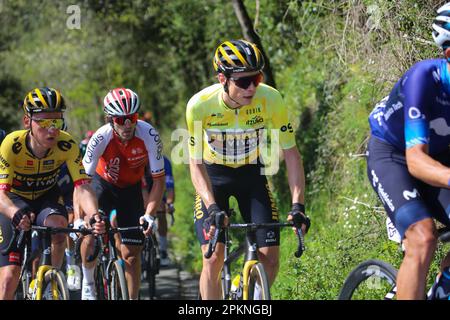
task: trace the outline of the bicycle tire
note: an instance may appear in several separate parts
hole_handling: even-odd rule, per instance
[[[50,285],[51,286],[53,281],[55,281],[56,287],[58,292],[58,296],[56,297],[52,294],[51,298],[53,298],[50,300],[70,300],[69,291],[68,289],[66,280],[64,275],[62,271],[55,269],[51,269],[46,272],[44,276],[43,287],[45,291],[48,285]],[[44,297],[43,295],[43,300],[48,300]]]
[[[109,276],[110,282],[109,284],[110,300],[128,300],[129,298],[127,283],[125,277],[124,272],[119,262],[116,259],[113,263],[109,272]]]
[[[145,270],[145,278],[144,278],[148,285],[148,289],[147,289],[150,301],[154,299],[156,295],[156,276],[159,272],[159,265],[157,255],[157,249],[155,246],[155,241],[152,237],[146,239],[144,249],[142,252],[142,256],[143,270]]]
[[[100,262],[96,264],[94,276],[97,296],[97,300],[108,300],[108,289],[107,282],[104,270],[102,265]]]
[[[158,271],[157,263],[156,252],[155,248],[150,248],[148,254],[148,260],[146,264],[147,270],[146,278],[148,285],[148,291],[150,299],[151,299],[152,301],[156,294],[156,275]]]
[[[393,266],[386,262],[379,260],[367,260],[358,265],[355,269],[353,269],[346,279],[338,297],[339,300],[364,299],[376,300],[381,296],[386,300],[390,300],[394,298],[396,289],[395,282],[396,284],[397,271]]]
[[[251,268],[249,273],[248,288],[248,300],[255,300],[254,297],[255,287],[258,282],[261,288],[260,291],[261,295],[259,300],[271,300],[270,289],[268,278],[263,266],[261,263],[255,263]]]

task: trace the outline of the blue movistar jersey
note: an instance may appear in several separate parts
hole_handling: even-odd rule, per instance
[[[418,144],[427,144],[431,156],[447,149],[450,143],[450,78],[445,59],[432,59],[418,62],[407,71],[396,84],[389,95],[375,106],[369,117],[369,121],[373,135],[403,151]]]

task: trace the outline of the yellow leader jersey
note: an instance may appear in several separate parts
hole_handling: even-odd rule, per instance
[[[191,158],[197,160],[203,159],[209,163],[220,164],[232,167],[239,167],[246,164],[256,163],[260,153],[261,144],[265,134],[273,135],[273,131],[279,134],[279,143],[282,149],[288,149],[295,146],[295,139],[293,127],[289,122],[287,109],[279,92],[275,89],[265,84],[260,84],[257,88],[251,104],[235,109],[229,108],[222,99],[223,85],[215,84],[204,89],[193,96],[187,104],[186,117],[189,134],[189,153]]]

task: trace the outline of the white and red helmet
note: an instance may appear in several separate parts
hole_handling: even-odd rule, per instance
[[[110,90],[104,99],[104,107],[103,109],[106,114],[112,116],[124,116],[133,114],[138,112],[140,107],[140,103],[138,95],[130,89],[124,88],[116,88],[111,90]]]

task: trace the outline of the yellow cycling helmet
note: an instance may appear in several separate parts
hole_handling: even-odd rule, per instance
[[[260,51],[255,44],[244,40],[233,40],[229,41],[226,41],[219,45],[215,52],[213,63],[214,69],[217,72],[224,73],[227,77],[232,73],[236,73],[258,71],[262,70],[264,66],[264,58]]]
[[[64,112],[66,108],[65,102],[63,97],[59,91],[53,88],[45,87],[41,88],[36,88],[30,91],[26,96],[24,100],[23,107],[24,113],[31,116],[33,113],[48,112]]]

